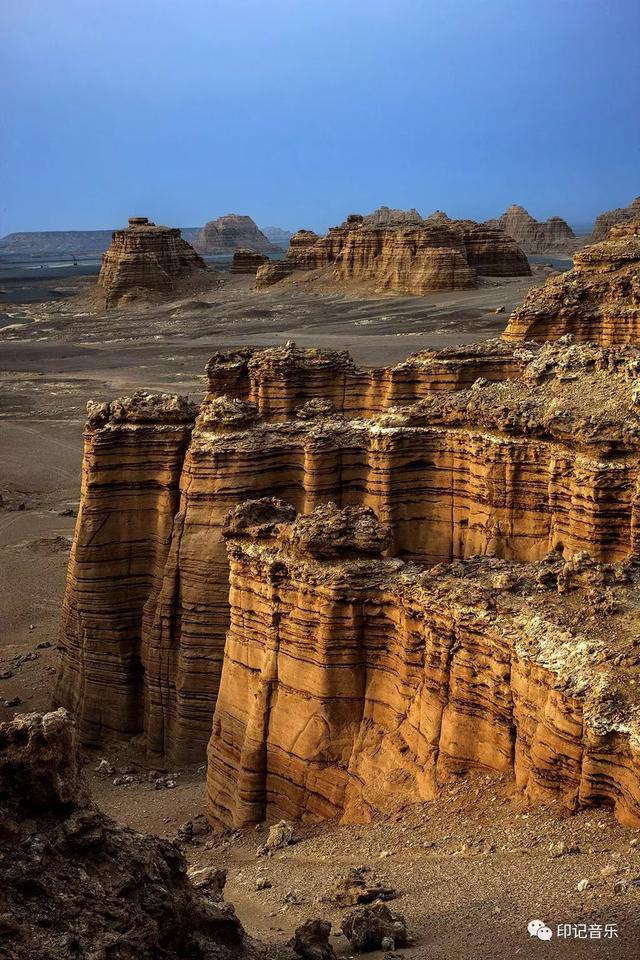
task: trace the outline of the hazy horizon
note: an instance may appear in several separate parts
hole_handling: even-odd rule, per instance
[[[549,0],[515,5],[505,0],[452,0],[447,4],[414,0],[328,0],[312,7],[293,0],[238,0],[233,4],[187,0],[178,6],[168,0],[115,1],[89,8],[78,0],[6,0],[0,11],[7,97],[1,134],[4,198],[0,206],[0,237],[14,232],[112,229],[136,214],[175,226],[196,226],[227,212],[247,213],[259,224],[323,231],[352,212],[367,213],[382,204],[484,220],[519,202],[541,221],[555,214],[576,225],[589,223],[603,210],[626,205],[640,192],[640,59],[637,52],[640,5],[634,0],[605,5],[598,0]]]

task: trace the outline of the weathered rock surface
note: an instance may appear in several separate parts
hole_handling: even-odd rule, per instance
[[[343,920],[341,927],[351,946],[356,952],[377,950],[381,948],[393,950],[397,947],[402,947],[406,945],[408,938],[406,922],[403,916],[393,913],[383,904],[375,904],[371,906],[358,907],[347,914]]]
[[[242,501],[275,496],[304,513],[331,501],[345,507],[369,506],[392,533],[389,543],[372,521],[374,548],[428,565],[481,554],[532,563],[554,549],[568,557],[584,549],[603,562],[620,561],[637,552],[638,415],[636,387],[640,351],[633,347],[607,349],[562,343],[543,347],[500,344],[418,355],[390,370],[358,371],[347,353],[298,352],[293,346],[215,356],[208,367],[210,389],[194,425],[195,408],[173,398],[142,398],[92,408],[86,436],[83,490],[65,600],[58,702],[76,711],[83,742],[100,743],[106,736],[144,732],[149,750],[182,759],[198,760],[208,737],[220,679],[229,614],[227,557],[223,534],[226,515],[231,514],[229,533],[262,527],[265,515],[243,513]],[[327,549],[323,520],[304,534],[321,554]],[[283,519],[264,508],[272,526],[291,520],[291,506]]]
[[[231,566],[231,620],[209,754],[208,798],[211,818],[226,825],[246,825],[274,815],[359,821],[435,795],[440,780],[473,769],[511,774],[528,800],[556,800],[567,809],[607,802],[625,824],[640,826],[640,754],[635,621],[627,618],[640,599],[640,574],[636,564],[601,567],[582,553],[565,561],[557,552],[534,564],[516,565],[484,557],[428,570],[381,556],[313,557],[297,534],[313,517],[271,527],[264,536],[235,534],[228,542]],[[335,507],[318,511],[328,540],[334,530],[341,544],[345,522],[354,529],[369,516],[365,508],[342,511]]]
[[[331,278],[336,284],[365,283],[377,292],[391,291],[419,295],[431,291],[474,288],[479,274],[491,276],[526,276],[530,274],[528,261],[515,242],[499,231],[468,221],[431,220],[418,222],[385,220],[368,222],[361,215],[351,214],[341,226],[332,228],[323,238],[310,231],[300,231],[292,237],[287,255],[280,264],[261,268],[256,278],[256,289],[261,289],[301,271],[321,271],[323,279]]]
[[[107,308],[141,298],[147,298],[160,295],[165,296],[178,291],[186,282],[195,278],[206,280],[207,270],[203,260],[188,243],[182,239],[179,229],[156,225],[144,217],[129,218],[129,227],[114,231],[111,245],[102,258],[102,265],[97,283],[97,290]]]
[[[246,249],[239,249],[234,252],[231,268],[230,269],[232,273],[251,274],[255,275],[259,267],[268,262],[268,258],[266,255]]]
[[[611,228],[627,221],[632,220],[640,220],[640,197],[636,197],[626,208],[618,208],[603,213],[597,217],[592,234],[592,241],[597,242],[606,238]]]
[[[185,861],[177,845],[122,828],[101,813],[82,788],[78,774],[72,725],[64,710],[46,714],[18,716],[10,723],[0,725],[0,931],[2,956],[11,960],[117,957],[121,960],[227,960],[257,956],[230,905],[216,904],[193,889],[187,878]]]
[[[485,222],[485,226],[499,229],[518,243],[526,254],[540,254],[557,252],[570,253],[579,246],[580,242],[571,228],[562,218],[555,216],[543,222],[535,219],[521,205],[513,204],[499,218]]]
[[[613,227],[605,240],[587,247],[575,255],[573,269],[549,279],[542,288],[530,291],[522,305],[510,317],[504,336],[505,340],[554,340],[570,333],[577,341],[593,341],[603,345],[640,343],[640,220],[630,220]]]
[[[281,254],[281,247],[272,242],[260,231],[255,223],[249,216],[233,214],[228,214],[206,223],[202,229],[195,244],[197,250],[202,254],[211,255],[233,254],[238,249],[248,250],[265,254]]]
[[[307,921],[296,929],[290,944],[295,954],[303,960],[336,960],[336,955],[329,941],[331,930],[331,922],[323,920],[316,919]]]

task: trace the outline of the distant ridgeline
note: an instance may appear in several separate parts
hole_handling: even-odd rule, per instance
[[[80,257],[99,256],[110,247],[114,230],[68,231],[14,232],[0,239],[0,256],[5,255],[31,257],[61,256],[66,257]],[[254,224],[255,231],[263,237],[270,252],[275,253],[282,249],[286,249],[291,233],[278,227],[266,227],[261,234]],[[201,232],[201,227],[181,228],[182,237],[188,244],[195,244]],[[245,237],[241,237],[240,246],[252,248]],[[236,248],[232,244],[229,253]]]

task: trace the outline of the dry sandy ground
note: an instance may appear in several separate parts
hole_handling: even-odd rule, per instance
[[[532,281],[521,279],[462,293],[368,301],[306,294],[250,293],[248,278],[228,278],[194,301],[101,316],[81,315],[77,304],[60,302],[21,308],[24,318],[37,318],[21,328],[0,330],[0,493],[0,565],[3,629],[0,651],[0,681],[0,720],[20,711],[47,709],[51,696],[66,561],[78,497],[84,411],[87,399],[118,396],[140,388],[201,394],[203,365],[213,351],[249,344],[266,345],[293,339],[299,344],[351,350],[360,364],[390,364],[414,351],[495,336]],[[326,900],[335,876],[349,866],[368,865],[401,894],[390,906],[406,916],[417,942],[403,953],[404,957],[476,960],[517,957],[638,958],[640,916],[640,853],[634,832],[619,826],[606,811],[586,811],[565,821],[552,810],[521,810],[506,781],[480,779],[447,785],[438,800],[399,811],[397,819],[360,827],[331,825],[297,828],[297,842],[269,859],[255,857],[264,833],[252,830],[218,837],[206,833],[184,848],[193,864],[217,864],[229,869],[227,892],[249,932],[273,945],[273,957],[301,920],[327,916],[338,930],[342,912]],[[157,790],[147,776],[149,768],[135,743],[114,745],[86,758],[86,773],[95,795],[107,813],[140,829],[175,838],[180,825],[201,815],[204,804],[204,767],[173,771],[177,788]],[[613,939],[556,939],[556,924],[617,924],[619,936]],[[113,785],[115,775],[102,777],[93,770],[104,755],[119,773],[133,771],[133,784]],[[529,938],[526,927],[530,919],[544,919],[555,933],[551,943]],[[556,858],[548,845],[561,843],[579,850]],[[339,956],[350,956],[344,937],[332,937]],[[257,876],[271,880],[271,889],[255,890]],[[582,879],[591,881],[586,892],[576,890]],[[22,702],[9,708],[2,705],[16,697]]]

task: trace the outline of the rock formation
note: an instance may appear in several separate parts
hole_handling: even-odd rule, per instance
[[[107,309],[132,300],[160,294],[164,296],[178,291],[181,285],[194,278],[206,280],[206,266],[200,256],[181,238],[180,229],[156,225],[143,217],[129,218],[129,228],[114,231],[111,245],[102,258],[102,265],[97,283],[97,290]]]
[[[0,835],[3,843],[0,861],[0,932],[3,956],[10,960],[67,960],[71,957],[117,957],[126,960],[230,960],[257,956],[230,905],[219,904],[193,889],[187,878],[185,861],[177,845],[121,827],[101,813],[83,789],[78,775],[72,725],[64,710],[43,715],[18,716],[10,723],[0,725]]]
[[[612,228],[605,240],[585,248],[575,255],[573,269],[547,280],[543,287],[529,292],[523,304],[511,316],[504,336],[506,340],[555,340],[569,333],[578,341],[594,341],[602,345],[640,343],[640,220],[624,222]]]
[[[301,231],[292,237],[287,255],[282,262],[261,267],[256,278],[256,289],[263,289],[299,271],[319,271],[341,288],[354,283],[367,285],[377,292],[391,291],[419,295],[432,291],[474,288],[479,274],[491,276],[528,276],[531,272],[526,257],[512,240],[499,231],[468,221],[380,222],[367,223],[365,218],[352,213],[342,225],[332,228],[323,238],[310,231]]]
[[[383,205],[371,213],[364,216],[363,221],[366,225],[373,226],[380,226],[387,225],[391,223],[417,224],[424,222],[422,217],[414,207],[409,210],[393,209]]]
[[[554,548],[566,557],[585,549],[602,562],[622,561],[636,551],[638,423],[634,387],[637,349],[604,350],[594,347],[491,344],[475,351],[466,348],[417,355],[389,370],[359,371],[346,353],[298,352],[292,347],[218,355],[207,365],[210,389],[196,420],[194,407],[176,398],[134,397],[127,401],[91,407],[86,436],[82,500],[69,569],[57,700],[76,712],[83,742],[96,744],[110,736],[144,732],[150,752],[197,760],[207,738],[219,686],[228,616],[228,565],[223,536],[225,516],[245,500],[275,495],[304,512],[332,500],[345,506],[370,505],[392,531],[387,553],[429,565],[481,554],[523,562],[538,561]]]
[[[632,223],[615,227],[607,241],[583,251],[573,272],[550,282],[528,300],[523,316],[555,317],[548,303],[577,325],[582,310],[597,343],[521,342],[526,327],[510,340],[420,353],[391,368],[359,369],[347,352],[299,351],[292,345],[216,354],[207,365],[208,391],[199,408],[180,397],[137,394],[121,401],[89,405],[80,508],[70,560],[56,701],[74,711],[83,744],[142,734],[150,754],[199,761],[211,732],[208,769],[210,819],[229,826],[275,816],[363,818],[434,794],[442,778],[473,769],[509,774],[530,801],[555,799],[567,808],[609,803],[624,823],[640,825],[636,612],[640,604],[640,345],[594,336],[594,317],[628,316],[627,338],[637,340],[638,240]],[[314,255],[317,241],[305,235],[296,242],[300,258]],[[368,233],[357,218],[338,231]]]
[[[535,220],[521,205],[514,204],[495,220],[487,221],[486,226],[500,229],[519,244],[526,254],[570,253],[579,246],[580,242],[571,228],[562,218],[555,216],[543,222]]]
[[[434,797],[438,780],[472,769],[510,774],[529,800],[557,800],[569,811],[581,805],[610,804],[623,822],[640,827],[639,694],[632,679],[637,668],[634,626],[615,610],[640,599],[640,579],[636,566],[601,567],[581,553],[566,561],[556,552],[535,564],[514,565],[485,557],[427,571],[380,555],[390,534],[369,508],[326,505],[294,520],[273,501],[269,518],[265,503],[243,505],[231,516],[227,530],[231,569],[231,620],[209,754],[209,811],[214,821],[243,826],[276,815],[362,822],[404,804]]]
[[[199,235],[195,247],[201,253],[207,255],[215,255],[232,254],[237,250],[244,249],[265,254],[278,254],[282,252],[281,247],[271,242],[258,228],[253,220],[248,216],[229,214],[206,223]]]
[[[603,213],[598,216],[595,222],[591,240],[597,242],[606,238],[607,235],[612,227],[630,220],[640,220],[640,197],[636,197],[626,208],[618,208]]]
[[[239,249],[234,252],[231,268],[231,273],[247,274],[251,274],[255,275],[257,271],[263,264],[268,263],[268,258],[266,255],[245,249]]]

